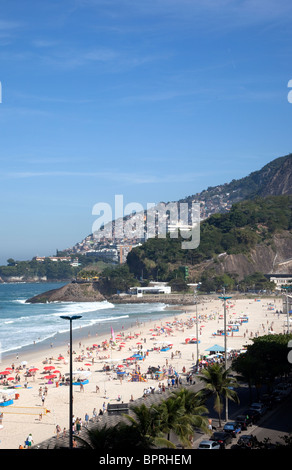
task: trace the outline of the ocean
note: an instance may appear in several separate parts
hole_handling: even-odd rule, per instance
[[[72,322],[73,341],[89,335],[95,338],[102,334],[107,334],[111,337],[111,328],[116,332],[130,327],[137,328],[139,324],[153,320],[159,320],[163,317],[172,316],[179,311],[172,309],[166,309],[167,305],[163,303],[121,304],[115,305],[107,301],[99,302],[57,302],[42,304],[31,304],[25,303],[26,300],[40,293],[63,286],[63,283],[9,283],[0,285],[0,347],[1,357],[9,356],[13,353],[21,353],[37,348],[44,349],[51,345],[55,346],[67,344],[69,339],[69,321],[60,318],[61,315],[79,315],[83,317]]]

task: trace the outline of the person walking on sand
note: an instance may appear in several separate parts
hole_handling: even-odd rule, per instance
[[[56,429],[57,438],[58,440],[60,435],[61,429],[59,425],[58,426],[57,424]]]
[[[30,448],[33,442],[32,435],[31,433],[30,433],[27,438],[27,447]]]

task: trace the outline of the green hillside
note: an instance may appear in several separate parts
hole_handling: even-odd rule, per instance
[[[288,195],[281,196],[257,197],[253,199],[234,204],[229,212],[225,214],[214,214],[202,222],[200,228],[200,246],[195,249],[181,249],[181,239],[172,239],[168,237],[164,239],[150,239],[143,245],[132,250],[128,255],[127,262],[130,270],[135,276],[147,279],[158,279],[162,281],[169,281],[175,278],[184,277],[182,266],[194,266],[223,253],[232,254],[237,254],[241,253],[248,254],[250,250],[259,244],[271,244],[273,235],[277,232],[284,231],[292,231],[292,196]]]

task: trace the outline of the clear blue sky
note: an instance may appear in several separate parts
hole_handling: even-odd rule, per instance
[[[6,264],[7,258],[28,259],[36,255],[50,255],[79,241],[91,232],[94,219],[92,209],[95,203],[106,202],[113,205],[115,194],[123,194],[125,203],[138,202],[146,208],[147,202],[172,201],[247,175],[274,159],[292,152],[292,105],[288,101],[288,82],[292,77],[292,2],[288,0],[32,0],[2,0],[0,15],[0,80],[2,87],[2,102],[0,106],[0,183],[1,205],[0,262]]]

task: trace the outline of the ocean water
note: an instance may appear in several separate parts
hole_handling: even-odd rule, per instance
[[[61,315],[82,315],[81,319],[72,322],[73,340],[89,334],[94,338],[101,334],[107,333],[111,337],[111,328],[116,332],[130,327],[137,328],[138,324],[153,320],[159,320],[163,317],[173,315],[177,311],[167,309],[164,303],[122,304],[115,305],[107,301],[99,302],[57,302],[42,304],[31,304],[25,303],[26,300],[36,295],[52,289],[58,288],[65,284],[57,283],[9,283],[0,285],[0,350],[2,358],[13,352],[23,352],[37,346],[47,347],[50,343],[55,346],[68,343],[69,335],[69,321],[60,318]]]

